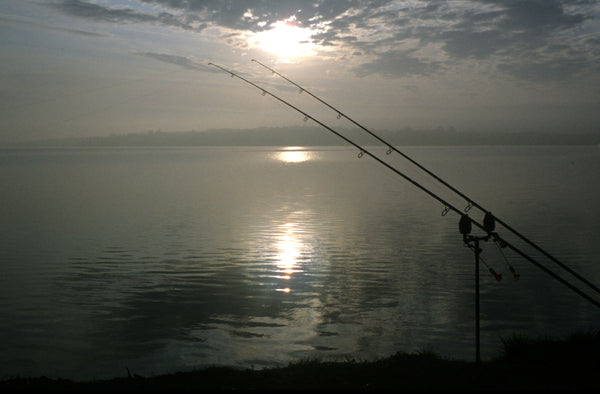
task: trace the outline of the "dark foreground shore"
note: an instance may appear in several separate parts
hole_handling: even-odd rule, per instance
[[[431,352],[423,352],[412,354],[400,353],[374,361],[361,361],[327,362],[316,360],[304,360],[284,367],[259,370],[243,370],[220,367],[212,367],[201,370],[149,377],[142,377],[125,372],[125,377],[87,382],[78,382],[65,379],[33,378],[13,378],[0,382],[2,390],[76,390],[153,389],[176,390],[180,389],[245,390],[376,390],[380,389],[393,390],[582,390],[600,390],[600,331],[582,334],[574,334],[565,339],[545,338],[532,339],[517,336],[504,340],[503,354],[492,360],[477,363],[443,358]]]

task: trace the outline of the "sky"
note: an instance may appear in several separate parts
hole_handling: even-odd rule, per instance
[[[52,138],[100,136],[151,131],[182,131],[307,125],[303,116],[285,104],[212,66],[209,62],[228,68],[332,127],[345,129],[350,123],[256,62],[269,66],[371,130],[451,128],[471,132],[600,132],[600,2],[588,0],[493,0],[430,1],[252,0],[1,0],[0,9],[0,144]]]

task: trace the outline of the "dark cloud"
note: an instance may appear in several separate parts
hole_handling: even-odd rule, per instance
[[[193,70],[207,71],[214,72],[215,69],[204,64],[201,64],[191,58],[182,56],[163,53],[149,52],[137,52],[136,55],[160,61],[165,63],[172,64],[182,67],[186,69]]]
[[[555,39],[553,34],[578,26],[587,18],[583,14],[568,15],[559,1],[546,0],[542,1],[480,1],[484,4],[488,3],[494,5],[494,9],[475,12],[468,10],[459,16],[460,22],[429,38],[443,43],[445,49],[450,55],[460,58],[467,56],[478,58],[485,58],[497,53],[519,55],[524,51],[530,50],[545,45]]]
[[[443,42],[443,49],[454,58],[461,59],[470,58],[484,59],[510,46],[512,40],[501,31],[497,30],[489,30],[480,32],[469,30],[453,30],[439,34],[438,41]]]
[[[505,18],[500,19],[498,24],[500,28],[508,29],[510,31],[525,31],[539,35],[551,33],[556,30],[571,28],[580,24],[587,18],[581,14],[570,15],[565,12],[565,6],[574,2],[569,2],[562,0],[541,0],[513,1],[505,0],[492,2],[488,0],[487,2],[497,5],[502,4],[505,9]]]
[[[395,25],[396,29],[392,33],[392,38],[370,42],[356,41],[350,44],[363,51],[373,50],[382,45],[392,47],[409,38],[417,39],[421,47],[431,44],[439,45],[446,56],[445,66],[449,68],[456,63],[472,60],[477,61],[494,61],[498,59],[499,71],[508,73],[518,78],[555,80],[568,78],[586,71],[593,72],[597,71],[598,58],[589,58],[591,46],[596,44],[589,42],[587,46],[568,51],[558,50],[565,41],[570,39],[569,32],[573,32],[592,16],[582,13],[567,13],[566,6],[584,5],[591,2],[573,2],[553,0],[514,1],[510,0],[492,1],[471,1],[469,7],[451,7],[445,2],[422,2],[423,6],[404,10],[403,15]],[[376,55],[376,59],[357,68],[357,74],[364,75],[370,72],[389,75],[391,66],[395,61],[398,68],[407,67],[411,74],[423,74],[436,69],[440,64],[435,62],[431,63],[424,59],[413,59],[398,55],[398,51],[391,49]],[[391,27],[394,16],[390,10],[385,25]],[[336,37],[330,33],[326,39],[330,42],[336,42]],[[406,75],[403,71],[397,75]],[[421,70],[421,65],[428,66]]]
[[[68,14],[79,17],[101,21],[117,23],[118,22],[150,22],[155,21],[157,17],[138,12],[131,9],[111,9],[87,2],[78,0],[66,0],[54,5],[60,10]]]
[[[142,12],[128,8],[110,8],[79,0],[64,0],[52,6],[66,14],[94,21],[116,23],[148,23],[193,30],[193,29],[200,30],[206,26],[201,24],[197,25],[193,25],[194,22],[199,22],[198,19],[191,16],[184,17],[165,12],[157,14],[151,14]]]

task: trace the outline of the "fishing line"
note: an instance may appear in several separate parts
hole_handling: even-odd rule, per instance
[[[502,250],[503,245],[499,240],[494,238],[494,242],[507,265],[514,278],[515,281],[518,281],[520,277],[520,274],[516,272],[516,271],[512,264],[511,265],[508,259]]]
[[[397,153],[455,193],[468,202],[463,211],[466,213],[473,207],[477,208],[486,215],[491,215],[491,212],[486,209],[451,185],[395,147],[338,109],[326,102],[295,82],[284,76],[272,68],[262,63],[255,59],[250,60],[255,62],[298,88],[301,94],[304,92],[337,113],[337,119],[345,118],[376,139],[387,146],[386,154]],[[600,294],[600,289],[567,266],[519,232],[497,217],[493,217],[494,220],[546,256],[572,275],[586,284]]]
[[[484,259],[480,256],[479,258],[481,262],[483,262],[486,267],[488,268],[489,272],[493,275],[495,279],[499,282],[502,280],[502,275],[495,272],[495,270],[486,263]]]
[[[305,120],[311,120],[318,124],[359,150],[358,157],[360,158],[367,155],[394,172],[439,202],[443,204],[444,208],[442,215],[446,215],[450,210],[462,216],[459,226],[462,227],[465,222],[468,224],[468,233],[472,224],[476,226],[490,234],[492,229],[490,231],[489,222],[484,221],[484,225],[480,224],[458,209],[453,205],[449,203],[397,169],[375,155],[368,150],[333,129],[315,118],[309,114],[255,83],[248,80],[237,73],[211,62],[207,65],[213,66],[228,74],[232,77],[236,77],[259,90],[263,96],[268,95],[298,112],[303,115]],[[532,258],[502,238],[496,233],[492,233],[495,237],[508,247],[578,294],[600,308],[600,303],[584,293],[579,289],[536,261]],[[465,234],[462,228],[460,228],[461,233]]]

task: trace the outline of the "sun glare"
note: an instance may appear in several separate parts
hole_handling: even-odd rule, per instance
[[[263,50],[274,54],[284,60],[288,60],[300,57],[310,56],[315,54],[315,45],[312,41],[311,37],[313,33],[309,28],[300,27],[296,22],[295,16],[286,20],[278,21],[272,24],[270,29],[256,34],[254,38],[254,46],[258,47]]]
[[[276,159],[288,164],[299,163],[305,162],[311,160],[312,158],[311,152],[302,147],[286,147],[284,150],[276,153],[275,156]]]

